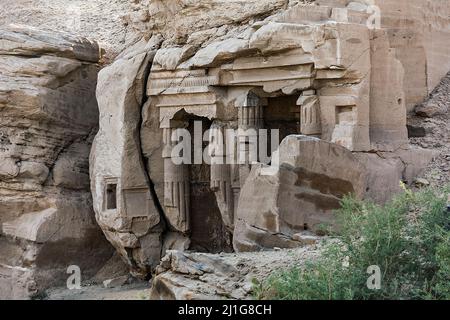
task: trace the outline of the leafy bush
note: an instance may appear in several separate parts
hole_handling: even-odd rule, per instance
[[[302,266],[272,274],[264,283],[254,285],[256,298],[263,299],[309,300],[388,299],[450,299],[450,215],[446,210],[449,188],[438,190],[431,188],[415,193],[405,189],[405,192],[384,206],[379,206],[369,201],[360,201],[350,197],[346,198],[342,201],[342,207],[337,213],[337,231],[333,235],[333,240],[328,241],[322,254],[317,260],[309,262]],[[377,266],[381,272],[381,286],[375,290],[367,285],[370,274],[367,273],[370,266]]]
[[[450,235],[448,231],[439,245],[437,249],[437,255],[436,257],[439,269],[437,276],[436,282],[433,289],[436,296],[446,300],[450,300]]]

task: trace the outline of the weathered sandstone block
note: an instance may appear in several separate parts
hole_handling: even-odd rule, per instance
[[[314,138],[303,136],[289,136],[282,143],[280,147],[280,168],[275,174],[269,175],[265,172],[263,167],[254,167],[243,188],[240,196],[234,235],[234,246],[237,251],[256,251],[263,248],[284,247],[294,247],[299,245],[292,237],[297,233],[306,230],[318,231],[322,225],[333,224],[333,210],[340,208],[340,201],[344,196],[352,194],[362,199],[365,191],[365,172],[364,168],[354,155],[346,149],[337,145]]]
[[[97,90],[97,96],[100,113],[100,128],[94,142],[91,154],[91,184],[97,221],[104,231],[107,238],[127,261],[131,268],[139,275],[139,270],[145,270],[144,275],[151,266],[155,267],[159,262],[162,244],[162,234],[164,223],[160,216],[158,205],[152,198],[153,187],[148,179],[144,162],[141,153],[140,133],[139,129],[141,124],[141,109],[145,99],[144,90],[150,64],[156,52],[155,47],[159,44],[156,38],[149,42],[141,41],[120,55],[116,62],[102,70],[99,75]]]

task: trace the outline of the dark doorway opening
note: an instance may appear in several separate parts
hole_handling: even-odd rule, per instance
[[[211,253],[232,252],[232,237],[230,233],[224,225],[214,192],[211,189],[211,166],[203,162],[202,164],[192,164],[190,167],[190,184],[191,188],[190,199],[191,209],[190,207],[191,244],[189,249],[194,251]],[[189,119],[189,125],[188,129],[191,134],[192,140],[192,150],[194,150],[194,121],[198,121],[202,123],[203,135],[211,126],[211,121],[206,118],[194,117]],[[203,142],[202,151],[207,148],[209,142]]]
[[[298,94],[293,96],[285,96],[270,98],[268,98],[268,105],[264,111],[264,116],[265,128],[272,130],[277,129],[279,130],[280,142],[289,135],[295,134],[299,134],[300,120],[300,109],[297,105]]]

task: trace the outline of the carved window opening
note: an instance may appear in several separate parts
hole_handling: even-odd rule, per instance
[[[355,132],[357,125],[357,109],[355,105],[343,105],[341,106],[336,106],[336,124],[333,133],[332,137],[332,141],[351,150],[354,148],[353,144]]]
[[[336,124],[341,125],[355,125],[356,121],[356,107],[354,106],[337,106],[336,109]]]
[[[117,184],[112,184],[112,183],[106,185],[106,210],[116,210],[117,208]]]

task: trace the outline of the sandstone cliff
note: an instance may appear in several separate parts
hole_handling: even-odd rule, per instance
[[[322,224],[333,223],[333,212],[347,193],[383,204],[401,190],[400,181],[413,185],[428,165],[426,176],[433,184],[448,181],[448,130],[442,128],[448,120],[448,77],[433,91],[450,68],[450,5],[441,0],[139,0],[128,1],[0,0],[0,101],[0,298],[30,298],[48,287],[64,283],[68,265],[79,265],[84,280],[93,275],[112,254],[111,243],[136,277],[156,275],[153,298],[186,298],[199,281],[206,280],[207,286],[194,292],[194,297],[226,297],[220,282],[232,298],[248,298],[248,280],[238,268],[238,256],[225,256],[233,261],[227,264],[214,256],[180,253],[186,250],[212,253],[267,250],[276,247],[289,248],[306,245],[312,232],[320,233]],[[176,146],[173,136],[177,130],[212,138],[208,129],[221,133],[231,129],[238,132],[237,154],[249,155],[252,138],[262,141],[261,129],[279,129],[280,148],[265,161],[224,164],[174,164],[172,152]],[[223,278],[236,273],[241,287],[232,289]],[[209,155],[224,160],[230,150],[216,150]],[[20,26],[9,26],[11,22],[39,26],[41,30]],[[270,176],[265,173],[269,165],[280,165]],[[198,262],[205,263],[207,270],[198,269]],[[429,117],[425,122],[413,114]],[[419,133],[411,145],[409,137]],[[259,133],[242,134],[249,129]],[[430,99],[416,108],[431,93]],[[436,168],[440,178],[434,178]]]
[[[88,156],[91,142],[96,131],[98,114],[94,90],[98,71],[99,49],[98,45],[83,38],[72,37],[61,33],[51,33],[22,26],[11,26],[0,31],[0,250],[0,298],[27,298],[50,286],[65,283],[67,268],[71,265],[80,266],[83,278],[91,276],[111,254],[111,249],[95,222],[89,190]]]

